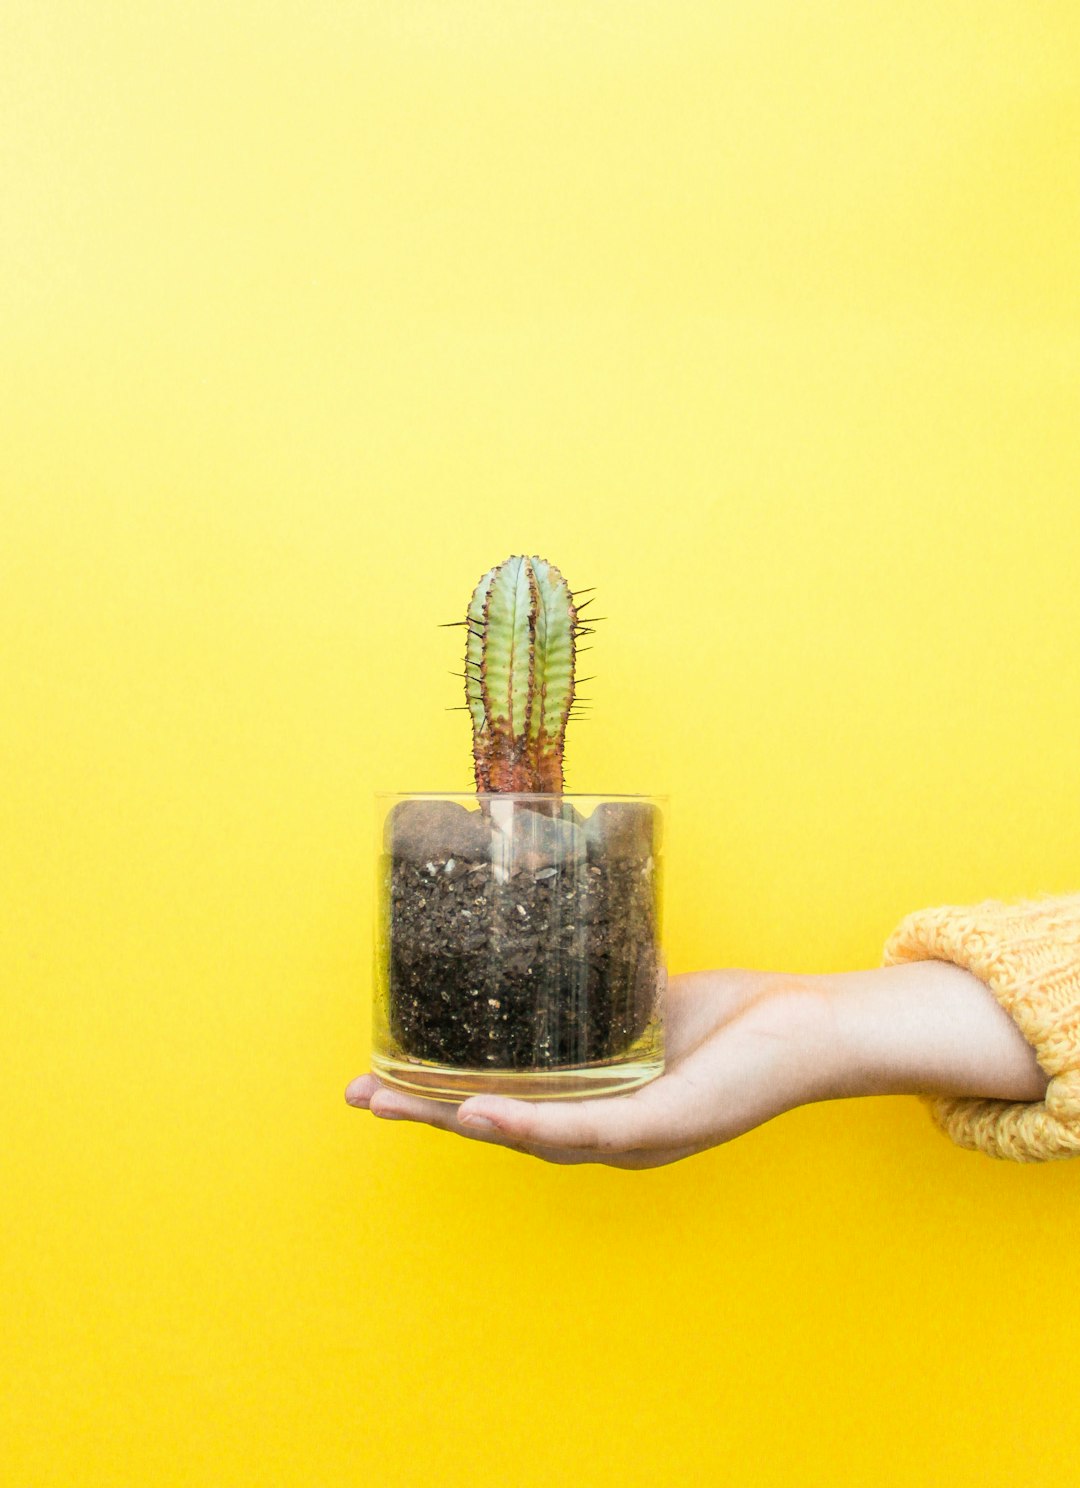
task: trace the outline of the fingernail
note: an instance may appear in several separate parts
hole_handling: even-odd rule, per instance
[[[345,1098],[347,1103],[352,1107],[363,1109],[368,1106],[368,1098],[360,1094],[353,1094],[347,1093]]]
[[[495,1123],[489,1119],[481,1115],[466,1114],[460,1118],[461,1124],[479,1130],[496,1130],[498,1129]]]
[[[385,1109],[376,1110],[372,1109],[371,1113],[380,1119],[389,1120],[404,1119],[404,1113],[398,1111]]]

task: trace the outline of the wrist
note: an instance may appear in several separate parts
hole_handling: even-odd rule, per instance
[[[821,979],[834,1035],[830,1071],[837,1095],[916,1094],[977,1097],[1019,1101],[1040,1100],[1047,1084],[1033,1051],[985,984],[964,968],[947,962],[929,960],[867,971],[835,974]]]

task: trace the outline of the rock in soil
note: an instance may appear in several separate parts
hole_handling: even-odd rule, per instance
[[[486,858],[490,850],[490,827],[480,809],[468,809],[456,802],[441,800],[406,800],[397,802],[387,816],[384,832],[384,848],[397,859],[421,864],[440,855],[472,861]]]
[[[660,814],[650,803],[637,801],[610,801],[599,804],[594,810],[585,827],[589,853],[592,860],[601,862],[607,859],[643,859],[658,852],[660,844]]]

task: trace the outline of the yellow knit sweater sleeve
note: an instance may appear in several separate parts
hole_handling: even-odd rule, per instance
[[[959,1145],[1011,1160],[1029,1162],[1080,1155],[1080,899],[1080,895],[1010,905],[991,900],[971,907],[944,907],[916,912],[903,920],[885,944],[885,965],[929,959],[949,960],[969,970],[986,983],[1036,1051],[1040,1067],[1051,1077],[1044,1102],[1031,1103],[955,1098],[927,1098],[936,1123]]]

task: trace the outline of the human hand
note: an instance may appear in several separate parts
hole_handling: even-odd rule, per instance
[[[380,1118],[411,1120],[562,1164],[592,1162],[637,1169],[673,1162],[734,1138],[799,1105],[842,1096],[923,1092],[1035,1101],[1045,1093],[1046,1079],[1019,1031],[979,980],[960,968],[938,961],[826,976],[797,976],[736,969],[674,976],[668,984],[666,1014],[667,1065],[663,1076],[627,1095],[579,1101],[528,1102],[481,1094],[456,1105],[408,1095],[364,1074],[345,1091],[349,1103]]]

